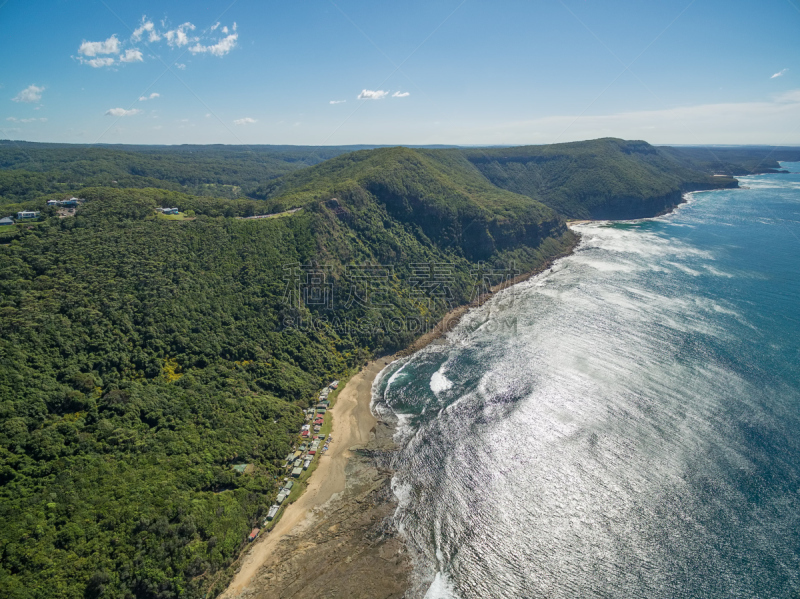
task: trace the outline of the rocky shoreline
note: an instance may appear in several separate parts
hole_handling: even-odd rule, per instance
[[[344,491],[330,499],[323,507],[315,509],[305,525],[283,539],[277,549],[262,566],[250,585],[240,596],[252,599],[271,599],[299,597],[374,599],[398,599],[405,596],[412,565],[404,542],[392,524],[396,503],[391,487],[392,471],[387,467],[396,448],[392,440],[394,428],[386,423],[378,422],[373,429],[370,442],[363,448],[350,448],[352,454],[345,469],[346,483]]]

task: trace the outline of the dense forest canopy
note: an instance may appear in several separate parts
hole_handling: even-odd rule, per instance
[[[664,152],[690,168],[699,168],[710,173],[737,176],[764,173],[782,172],[779,162],[795,162],[800,161],[800,148],[776,146],[710,147],[681,146],[661,148]]]
[[[32,199],[41,194],[67,191],[96,186],[137,187],[156,187],[202,195],[233,198],[251,195],[264,182],[352,150],[348,147],[236,146],[63,146],[53,144],[43,144],[0,142],[0,200],[9,203]]]
[[[0,479],[0,587],[10,597],[201,597],[225,587],[229,565],[243,547],[247,533],[273,503],[280,466],[302,422],[301,412],[325,383],[353,371],[370,356],[403,348],[449,307],[469,300],[475,289],[477,268],[526,271],[565,251],[575,240],[560,218],[544,206],[522,213],[531,232],[521,243],[486,244],[527,198],[501,191],[484,199],[476,189],[460,199],[443,178],[442,193],[453,193],[454,206],[417,196],[423,184],[444,176],[423,160],[413,172],[396,165],[395,176],[368,177],[304,205],[304,210],[278,218],[251,220],[238,219],[256,208],[258,201],[215,199],[161,189],[84,188],[76,215],[63,218],[47,207],[38,221],[0,230]],[[313,264],[326,269],[332,295],[330,304],[305,303],[293,297],[295,270],[301,270],[296,291],[303,292],[303,269]],[[382,301],[375,303],[349,268],[365,264],[386,266],[376,281]],[[415,278],[424,265],[444,267],[445,294]],[[180,222],[159,218],[156,207],[177,205],[196,216]],[[439,216],[437,235],[428,236],[428,203]],[[409,156],[388,149],[380,164],[402,163]],[[237,463],[253,463],[254,473],[240,476],[230,468]],[[471,247],[481,247],[482,268],[466,254]],[[476,217],[480,226],[463,226],[467,217]],[[413,208],[398,214],[394,206],[407,203]]]
[[[730,177],[716,177],[701,168],[680,162],[663,150],[641,141],[628,141],[616,139],[600,139],[591,141],[527,147],[464,150],[466,156],[493,185],[536,199],[566,216],[574,218],[641,218],[665,212],[680,202],[683,193],[696,190],[735,186],[737,181]]]

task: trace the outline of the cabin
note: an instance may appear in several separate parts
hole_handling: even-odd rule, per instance
[[[26,219],[30,219],[39,217],[40,212],[36,211],[21,211],[17,213],[17,220]]]
[[[10,218],[9,217],[5,217],[1,219],[0,220],[0,226],[4,226],[13,225],[14,221]]]
[[[301,432],[301,437],[306,438],[308,438],[310,434],[310,432],[309,430],[305,430]]]
[[[293,469],[292,473],[292,477],[297,478],[301,477],[302,471],[302,467],[297,467]]]
[[[334,390],[338,388],[339,382],[338,380],[334,380],[329,386],[330,390]]]
[[[253,528],[248,537],[248,541],[252,542],[252,541],[256,539],[259,534],[260,530],[259,528]]]
[[[267,515],[267,520],[270,521],[274,519],[278,512],[280,508],[280,506],[276,505],[272,505]]]
[[[294,485],[294,481],[290,480],[288,481],[287,481],[284,487],[284,488],[288,493],[292,489]]]
[[[178,215],[180,210],[176,207],[172,207],[174,208],[158,208],[157,210],[163,214],[168,215]]]

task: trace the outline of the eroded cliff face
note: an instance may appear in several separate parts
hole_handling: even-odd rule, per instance
[[[645,218],[650,218],[668,213],[680,204],[685,202],[685,194],[690,192],[717,189],[721,187],[730,188],[738,188],[738,181],[733,180],[733,184],[728,184],[721,186],[701,185],[686,185],[679,189],[666,194],[647,198],[633,197],[623,197],[613,198],[601,205],[594,207],[590,212],[590,218],[594,220],[631,220]]]

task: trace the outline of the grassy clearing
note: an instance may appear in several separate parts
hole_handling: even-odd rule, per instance
[[[187,216],[183,213],[179,212],[177,215],[167,214],[160,213],[156,215],[158,219],[177,221],[189,220],[193,220],[193,218]]]

